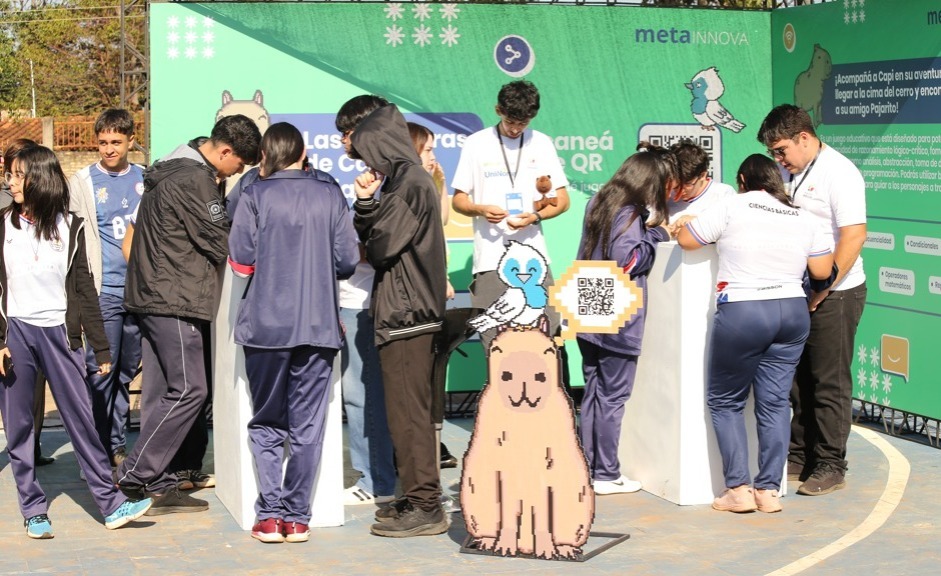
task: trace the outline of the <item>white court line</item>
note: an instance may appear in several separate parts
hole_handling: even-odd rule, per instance
[[[873,509],[863,522],[837,540],[802,558],[770,573],[766,576],[790,576],[801,572],[846,549],[867,537],[880,528],[890,517],[901,501],[910,475],[910,462],[878,433],[854,425],[851,429],[882,452],[889,464],[889,473],[885,488]]]

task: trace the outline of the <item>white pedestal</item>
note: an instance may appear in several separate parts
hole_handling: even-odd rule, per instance
[[[648,305],[645,334],[633,394],[626,406],[619,449],[622,473],[642,482],[646,491],[680,505],[707,504],[724,491],[722,463],[705,396],[712,323],[715,310],[715,289],[718,264],[715,246],[708,246],[688,253],[673,241],[659,244],[655,264],[648,278]],[[757,434],[752,397],[745,408],[752,476],[757,473]],[[786,479],[782,470],[782,494],[786,487]]]
[[[227,266],[223,275],[219,310],[213,326],[214,390],[214,438],[216,494],[243,530],[250,530],[255,520],[254,504],[258,494],[258,485],[249,444],[247,426],[252,414],[242,348],[234,343],[233,333],[240,299],[247,286],[247,280],[236,277]],[[340,374],[340,354],[335,360],[320,468],[316,477],[312,497],[311,527],[341,526],[344,522],[341,391],[339,382]]]

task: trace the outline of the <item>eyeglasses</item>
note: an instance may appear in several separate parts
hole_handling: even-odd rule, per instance
[[[9,185],[14,179],[18,180],[22,180],[25,178],[25,174],[21,172],[12,173],[10,172],[4,172],[4,179]]]
[[[788,146],[782,146],[775,148],[771,149],[767,149],[768,155],[774,158],[780,159],[784,157],[786,153]]]
[[[782,146],[767,149],[767,154],[773,158],[778,160],[783,159],[787,152],[787,151],[792,144],[796,144],[801,135],[799,134],[789,140],[785,141],[785,144]]]
[[[690,190],[694,189],[705,176],[701,176],[691,181],[682,184],[681,188],[685,190]]]

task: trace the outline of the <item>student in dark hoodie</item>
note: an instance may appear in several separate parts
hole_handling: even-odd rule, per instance
[[[391,506],[378,511],[370,532],[379,536],[400,537],[441,534],[449,527],[439,500],[441,492],[436,457],[437,447],[431,407],[435,332],[441,331],[447,288],[444,238],[440,213],[440,197],[431,175],[425,171],[412,145],[405,119],[396,107],[379,96],[363,95],[347,101],[338,112],[336,124],[350,157],[364,160],[369,169],[355,179],[354,225],[364,247],[367,260],[376,270],[370,311],[374,321],[384,387],[389,427],[396,455],[399,476],[404,495]]]
[[[132,451],[117,470],[118,485],[129,495],[145,491],[156,496],[149,515],[208,510],[208,502],[179,493],[176,477],[168,473],[168,466],[201,411],[208,392],[204,354],[204,329],[215,312],[217,295],[217,265],[227,261],[229,222],[226,217],[220,183],[227,177],[241,172],[246,164],[256,164],[261,136],[255,124],[243,115],[220,118],[208,139],[199,138],[182,145],[144,172],[144,191],[138,210],[126,279],[125,308],[138,315],[142,336],[143,377],[145,382],[140,435]]]

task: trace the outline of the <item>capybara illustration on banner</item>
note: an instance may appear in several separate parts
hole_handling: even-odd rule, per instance
[[[576,434],[573,405],[561,384],[559,350],[549,335],[548,320],[543,315],[535,328],[508,328],[505,324],[491,343],[488,361],[488,383],[480,395],[475,429],[464,461],[461,490],[461,502],[467,529],[477,548],[506,556],[529,555],[545,559],[576,558],[588,538],[594,514],[594,497],[587,464]]]
[[[809,67],[796,77],[794,89],[794,101],[795,105],[807,111],[812,117],[815,128],[822,122],[822,108],[825,81],[830,77],[832,68],[831,55],[818,44],[815,44],[813,53]]]
[[[254,121],[260,132],[264,134],[270,124],[269,115],[263,104],[263,95],[261,90],[256,90],[252,99],[248,100],[235,100],[229,91],[225,90],[222,94],[222,106],[217,112],[216,117],[216,121],[226,116],[241,114]]]

